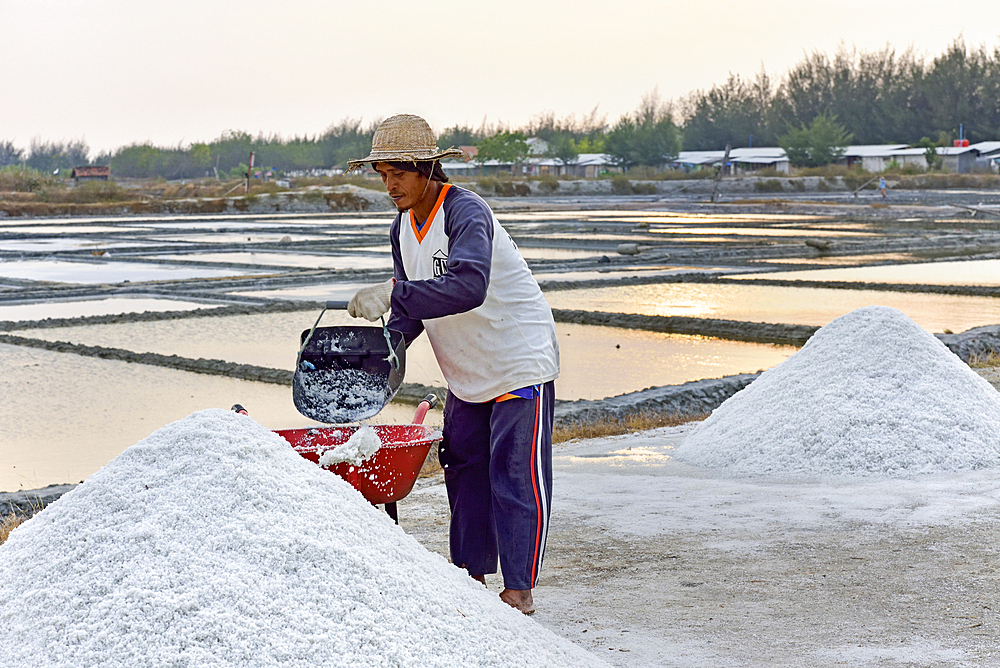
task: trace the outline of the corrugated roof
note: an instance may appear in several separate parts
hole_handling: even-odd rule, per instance
[[[909,148],[908,144],[886,144],[884,145],[852,145],[847,147],[843,155],[845,157],[889,157],[896,151]]]
[[[977,150],[982,154],[993,153],[1000,150],[1000,141],[985,141],[970,145],[971,147]]]
[[[71,174],[71,178],[84,177],[95,177],[110,176],[110,167],[106,166],[80,166],[73,169]]]
[[[966,147],[938,147],[937,151],[939,155],[943,155],[947,156],[958,155],[969,152],[974,151],[978,153],[978,149],[971,145]]]

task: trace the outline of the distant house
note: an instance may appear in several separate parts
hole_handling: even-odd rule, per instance
[[[978,151],[976,161],[976,165],[979,170],[990,170],[994,172],[1000,171],[1000,141],[984,141],[970,146]]]
[[[927,166],[924,148],[911,148],[905,144],[889,144],[887,145],[870,145],[848,146],[839,163],[850,167],[859,163],[865,171],[876,173],[884,171],[893,163],[902,167],[910,165],[926,170]],[[965,146],[937,147],[935,150],[942,160],[942,166],[947,170],[954,173],[968,173],[974,171],[977,167],[982,145],[992,144],[997,142],[985,142],[976,145]]]
[[[773,169],[780,173],[789,174],[790,163],[785,151],[779,147],[760,147],[756,148],[737,148],[730,151],[726,174],[752,174],[764,169]],[[676,158],[669,163],[669,167],[686,171],[692,171],[703,168],[713,168],[721,166],[722,162],[725,157],[725,151],[717,150],[715,151],[681,151]]]
[[[897,152],[908,150],[910,145],[904,144],[885,144],[881,145],[851,145],[846,148],[838,163],[851,167],[860,163],[862,169],[872,173],[884,171],[892,160]]]
[[[532,156],[544,156],[550,151],[550,144],[545,140],[538,137],[530,137],[524,141],[528,147],[528,153]]]
[[[76,167],[72,170],[71,177],[77,183],[84,181],[100,180],[107,181],[110,176],[110,167],[106,166],[83,166],[81,167]]]
[[[954,146],[950,147],[937,147],[937,153],[942,159],[942,166],[947,170],[956,173],[969,173],[974,171],[980,151],[976,148],[972,146]]]
[[[621,173],[621,168],[614,163],[610,155],[602,153],[582,153],[577,156],[575,161],[563,168],[563,173],[584,178],[596,178],[609,173]]]

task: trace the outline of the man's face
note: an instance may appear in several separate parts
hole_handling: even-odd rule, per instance
[[[375,165],[375,169],[380,175],[389,195],[395,203],[398,211],[403,211],[413,208],[420,200],[424,192],[428,179],[418,172],[401,170],[388,163],[380,162]]]

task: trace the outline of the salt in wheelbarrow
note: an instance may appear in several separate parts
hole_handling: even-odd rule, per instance
[[[320,466],[338,475],[361,493],[364,498],[374,505],[384,505],[388,515],[398,523],[396,503],[410,493],[432,445],[438,443],[443,438],[440,431],[422,423],[427,412],[438,400],[435,394],[429,394],[419,403],[411,424],[371,425],[382,443],[373,455],[358,466],[348,462]],[[278,430],[274,431],[286,440],[299,455],[318,464],[326,452],[347,441],[360,427],[356,425],[338,425],[334,426]],[[246,412],[238,403],[233,408],[234,412]]]
[[[321,318],[328,309],[347,309],[347,302],[328,301],[311,329],[302,332],[292,383],[294,405],[301,414],[319,422],[338,424],[358,421],[374,416],[392,399],[402,382],[405,372],[405,343],[401,333],[387,328],[383,319],[382,327],[354,326],[318,327]]]

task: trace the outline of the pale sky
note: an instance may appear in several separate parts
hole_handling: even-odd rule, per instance
[[[437,131],[456,124],[505,123],[517,127],[543,112],[581,117],[595,108],[611,122],[636,108],[644,95],[656,89],[663,99],[674,99],[724,81],[730,72],[751,78],[762,68],[777,79],[812,50],[832,55],[841,44],[870,52],[890,45],[900,53],[910,47],[928,58],[938,55],[960,34],[969,46],[1000,47],[1000,3],[996,0],[812,0],[604,0],[545,1],[337,0],[172,0],[0,0],[0,138],[27,150],[30,140],[86,140],[92,154],[137,142],[174,146],[212,140],[228,129],[290,137],[319,134],[344,118],[359,118],[366,123],[397,113],[422,114]]]

